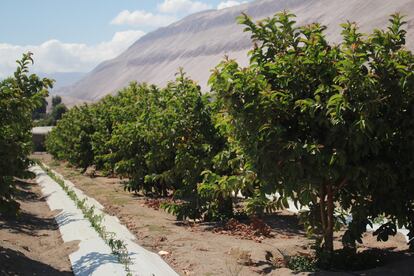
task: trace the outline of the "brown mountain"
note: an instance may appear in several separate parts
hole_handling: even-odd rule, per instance
[[[133,80],[163,85],[172,79],[180,66],[206,90],[209,76],[211,71],[225,55],[238,59],[242,65],[247,62],[246,52],[251,46],[249,35],[242,32],[243,27],[236,24],[235,18],[243,12],[257,19],[270,16],[279,11],[288,10],[296,14],[298,24],[306,24],[314,22],[319,22],[328,26],[327,35],[332,42],[340,42],[340,24],[348,20],[358,22],[363,32],[368,32],[375,28],[382,28],[386,26],[390,14],[400,12],[406,16],[408,34],[407,43],[410,48],[414,49],[414,0],[258,0],[251,3],[221,10],[213,10],[191,15],[167,27],[161,28],[142,37],[118,57],[104,62],[75,84],[61,90],[60,94],[73,98],[89,101],[95,101],[110,93],[113,93]]]

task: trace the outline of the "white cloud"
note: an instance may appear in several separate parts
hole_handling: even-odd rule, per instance
[[[128,30],[130,31],[117,32],[110,41],[103,42],[96,45],[89,45],[78,43],[64,43],[58,40],[50,40],[38,45],[29,45],[23,46],[0,43],[0,60],[3,60],[0,64],[0,79],[12,74],[17,65],[15,61],[21,58],[22,54],[29,51],[34,53],[35,64],[33,68],[36,72],[48,73],[61,72],[86,72],[90,70],[102,61],[116,57],[140,37],[144,35],[144,32],[136,30]]]
[[[247,3],[247,1],[240,1],[228,0],[230,1],[225,1],[218,4],[217,9],[222,9],[231,7],[236,6],[238,5]]]
[[[168,25],[176,21],[186,15],[197,12],[213,8],[212,6],[206,3],[200,1],[190,0],[164,0],[163,2],[158,4],[157,7],[158,13],[153,13],[148,11],[142,10],[138,10],[134,11],[124,10],[119,13],[109,24],[116,25],[126,25],[146,27],[160,27]]]
[[[159,27],[164,26],[176,21],[176,18],[173,16],[158,14],[154,14],[150,12],[144,11],[139,10],[131,12],[127,10],[124,10],[117,15],[111,22],[111,24],[116,25],[123,25],[142,26]]]
[[[158,4],[158,9],[161,13],[174,14],[188,14],[198,12],[204,10],[210,9],[213,7],[210,5],[199,1],[185,0],[164,0],[164,2],[160,4]]]

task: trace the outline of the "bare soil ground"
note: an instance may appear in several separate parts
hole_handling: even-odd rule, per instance
[[[98,177],[92,178],[81,174],[80,170],[70,167],[66,163],[53,160],[49,154],[39,154],[34,156],[61,174],[89,196],[95,198],[106,208],[106,212],[117,216],[135,235],[139,244],[154,252],[165,251],[170,253],[163,258],[181,275],[292,275],[292,271],[286,268],[279,268],[266,259],[267,252],[271,252],[275,258],[282,258],[280,251],[288,255],[307,255],[311,253],[311,241],[306,236],[295,215],[285,212],[280,212],[266,218],[266,222],[271,228],[271,237],[264,237],[254,240],[248,240],[235,236],[229,235],[224,231],[217,231],[217,225],[205,223],[192,223],[176,221],[175,217],[161,210],[156,210],[148,206],[148,202],[145,197],[124,191],[121,180],[117,178]],[[377,248],[384,248],[387,262],[385,267],[359,273],[352,273],[351,275],[414,275],[414,258],[405,252],[408,248],[404,237],[399,234],[386,242],[380,243],[368,232],[364,238],[364,243],[358,250],[371,250]],[[321,275],[330,275],[332,272],[317,272]],[[336,241],[336,246],[340,247],[339,237]],[[350,275],[345,272],[341,275]]]
[[[4,216],[0,215],[0,275],[73,275],[68,255],[77,248],[77,244],[71,243],[63,243],[62,239],[53,215],[43,197],[39,186],[32,181],[26,183],[18,182],[18,200],[21,208],[19,214],[16,218]]]

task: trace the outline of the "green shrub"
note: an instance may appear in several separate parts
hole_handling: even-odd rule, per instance
[[[48,89],[52,87],[52,81],[48,79],[41,79],[37,76],[33,74],[29,75],[29,66],[33,61],[31,53],[26,53],[18,63],[18,67],[13,76],[5,79],[0,82],[0,179],[0,213],[15,213],[18,208],[18,203],[14,200],[15,184],[15,177],[22,178],[26,178],[30,176],[27,169],[30,164],[28,157],[32,149],[32,137],[31,130],[33,126],[32,116],[35,110],[41,108],[48,93]]]
[[[215,70],[209,82],[217,100],[223,103],[221,110],[223,120],[229,124],[228,140],[233,141],[237,148],[236,152],[244,157],[244,166],[255,178],[255,197],[260,200],[267,194],[279,193],[282,198],[291,198],[297,203],[310,207],[310,211],[304,213],[302,218],[309,233],[321,236],[323,250],[333,252],[333,231],[341,216],[337,215],[344,210],[352,214],[353,219],[345,236],[345,245],[354,247],[371,220],[383,213],[391,223],[406,227],[413,232],[414,176],[412,172],[414,151],[414,58],[411,52],[404,48],[406,32],[401,28],[405,23],[400,15],[392,15],[387,31],[376,30],[368,37],[363,36],[354,23],[343,24],[343,42],[338,45],[330,45],[324,36],[325,26],[315,24],[299,27],[295,25],[294,15],[284,12],[255,23],[245,14],[238,19],[250,33],[255,46],[250,52],[250,64],[243,69],[233,60],[224,60]],[[380,240],[394,233],[384,226],[377,234]],[[256,200],[252,206],[264,206],[264,201]]]
[[[288,198],[310,210],[301,212],[301,218],[309,234],[316,237],[324,253],[331,255],[333,251],[333,232],[342,224],[348,224],[342,243],[353,250],[366,228],[378,216],[385,218],[385,223],[375,234],[380,241],[395,233],[396,226],[410,229],[410,244],[414,247],[414,175],[412,171],[414,163],[414,56],[404,47],[406,32],[401,28],[405,23],[400,15],[393,15],[387,30],[376,30],[369,36],[363,36],[354,23],[342,24],[343,43],[331,46],[325,37],[326,26],[315,24],[299,27],[295,25],[294,15],[284,12],[255,23],[246,14],[238,18],[250,34],[255,47],[250,51],[250,64],[243,69],[236,61],[227,59],[219,64],[209,80],[213,94],[202,95],[200,87],[181,72],[165,88],[133,83],[114,96],[108,96],[98,103],[73,109],[66,113],[47,139],[48,150],[56,157],[84,168],[93,164],[109,173],[115,173],[128,179],[125,186],[127,190],[154,196],[165,196],[173,194],[175,201],[164,204],[164,208],[181,219],[222,219],[233,216],[235,202],[240,195],[246,198],[245,213],[258,215],[288,206]],[[268,197],[277,193],[279,197],[272,201]],[[348,215],[352,215],[352,221],[347,223]]]

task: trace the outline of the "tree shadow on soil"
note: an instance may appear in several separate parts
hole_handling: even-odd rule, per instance
[[[17,180],[16,185],[17,190],[15,195],[17,200],[23,201],[26,202],[32,202],[37,201],[39,200],[39,196],[35,193],[31,191],[32,188],[34,184],[27,182],[18,181]]]
[[[0,246],[0,275],[43,275],[47,276],[60,275],[66,276],[73,275],[71,271],[61,271],[54,268],[49,265],[29,258],[22,253],[17,251]]]
[[[43,230],[57,230],[58,228],[54,219],[55,218],[41,218],[35,215],[25,212],[21,212],[18,216],[14,218],[2,216],[0,216],[0,229],[8,229],[14,233],[22,233],[33,236],[37,236],[37,232]]]
[[[287,236],[304,235],[305,233],[303,226],[299,223],[299,220],[297,216],[288,214],[274,213],[276,214],[265,215],[263,218],[264,222],[272,228],[272,230],[276,232]]]
[[[0,229],[8,229],[15,233],[22,233],[33,236],[37,236],[37,232],[41,230],[57,230],[58,227],[53,217],[47,218],[38,216],[34,214],[21,210],[16,216],[12,216],[3,214],[0,214]],[[19,189],[17,195],[17,199],[23,202],[35,202],[39,201],[39,197],[37,194],[26,189]],[[18,185],[20,186],[24,184]]]
[[[56,192],[52,192],[44,195],[39,195],[31,191],[31,190],[35,184],[30,182],[17,182],[17,191],[15,196],[18,201],[30,203],[35,202],[42,201],[46,203],[46,201],[51,195],[55,193]]]
[[[273,270],[277,269],[278,267],[273,264],[273,263],[269,261],[265,261],[261,260],[261,261],[254,262],[252,265],[255,267],[260,268],[263,275],[269,274],[273,272]]]
[[[299,223],[298,218],[294,215],[276,213],[274,214],[266,215],[261,218],[271,229],[274,234],[281,234],[285,236],[289,236],[305,235],[304,229]],[[217,222],[205,222],[198,224],[201,226],[207,231],[212,231],[218,228],[225,227],[226,221],[219,221]],[[176,221],[174,224],[178,226],[191,226],[191,224],[185,221]],[[251,223],[250,219],[243,218],[245,219],[238,219],[240,223],[243,223],[248,225]]]
[[[323,270],[310,274],[315,276],[342,275],[356,275],[373,276],[403,275],[407,276],[410,275],[414,275],[414,255],[408,251],[393,251],[392,248],[384,249],[372,248],[359,253],[353,256],[349,256],[341,254],[341,250],[337,250],[333,262],[333,268],[329,270]]]
[[[328,270],[320,270],[316,272],[312,272],[308,275],[321,276],[347,276],[351,275],[372,276],[386,276],[391,275],[414,276],[414,255],[407,251],[393,251],[390,249],[386,250],[373,248],[360,253],[352,258],[345,257],[338,254],[339,250],[337,252],[338,260],[335,262],[342,262],[333,265],[335,266]],[[252,266],[259,268],[264,275],[270,274],[279,267],[270,261],[260,260],[252,264]],[[366,268],[355,269],[358,264]],[[354,266],[354,270],[350,268]]]

